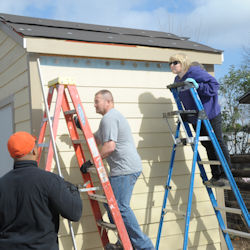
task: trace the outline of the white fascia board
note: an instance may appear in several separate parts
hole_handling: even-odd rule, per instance
[[[44,38],[26,37],[27,52],[45,54],[68,56],[88,57],[97,58],[128,60],[150,61],[161,62],[169,62],[169,57],[176,53],[183,53],[187,54],[192,61],[198,61],[204,64],[221,64],[222,62],[221,54],[210,53],[206,52],[186,50],[171,48],[161,48],[141,46],[127,45],[105,44],[88,43],[86,42],[55,39]]]

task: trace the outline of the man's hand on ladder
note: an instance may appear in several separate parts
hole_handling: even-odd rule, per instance
[[[87,173],[88,172],[88,168],[89,168],[94,165],[93,164],[91,161],[92,160],[87,160],[89,161],[84,162],[80,168],[81,172],[83,173]]]
[[[80,124],[79,120],[77,116],[73,116],[75,117],[73,118],[76,126],[78,129],[82,130]]]

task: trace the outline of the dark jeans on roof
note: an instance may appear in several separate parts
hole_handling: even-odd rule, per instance
[[[221,117],[221,113],[214,118],[210,120],[209,120],[216,136],[229,167],[231,168],[231,162],[229,153],[226,145],[223,139],[222,134]],[[207,152],[208,158],[211,161],[218,160],[216,152],[213,145],[211,141],[202,141],[201,144],[205,147]],[[225,177],[225,174],[221,165],[211,165],[212,178],[213,177],[217,179],[221,177]],[[203,136],[208,136],[208,134],[204,124],[202,123],[200,135]],[[196,125],[193,124],[193,127],[196,131]]]

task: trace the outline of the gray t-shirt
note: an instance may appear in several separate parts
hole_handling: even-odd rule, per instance
[[[131,174],[133,173],[140,172],[142,169],[141,159],[136,149],[132,136],[130,126],[125,118],[120,112],[113,108],[106,113],[101,120],[99,128],[95,135],[102,145],[106,142],[110,141],[114,141],[116,143],[116,147],[114,151],[106,159],[110,167],[110,176],[114,176]]]

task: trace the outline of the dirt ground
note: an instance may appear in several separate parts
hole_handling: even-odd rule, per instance
[[[234,249],[235,250],[250,250],[250,241],[249,239],[239,238],[241,237],[236,237],[233,239],[231,239]]]

